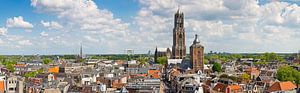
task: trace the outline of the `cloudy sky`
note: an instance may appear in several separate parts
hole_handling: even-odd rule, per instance
[[[205,46],[205,51],[215,51],[236,53],[255,52],[297,52],[300,48],[300,1],[296,0],[285,0],[281,1],[277,0],[0,0],[0,54],[74,54],[79,52],[80,44],[83,43],[84,52],[90,54],[124,53],[124,49],[134,49],[136,53],[146,53],[150,50],[154,50],[156,46],[161,47],[172,47],[172,41],[173,17],[179,6],[185,15],[186,45],[189,48],[194,38],[194,34],[199,34],[201,43]]]

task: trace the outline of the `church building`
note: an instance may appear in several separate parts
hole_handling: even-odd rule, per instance
[[[198,35],[195,35],[195,38],[191,46],[190,47],[190,62],[186,62],[189,60],[186,60],[186,53],[185,36],[184,19],[184,15],[183,13],[179,8],[175,14],[174,19],[173,38],[173,45],[171,49],[167,48],[156,48],[154,57],[156,62],[157,62],[158,57],[164,57],[164,56],[168,58],[168,64],[172,64],[177,63],[174,65],[181,64],[177,66],[179,66],[181,68],[187,69],[188,68],[192,68],[193,73],[194,72],[203,71],[204,67],[204,48],[200,43],[199,38],[198,40]],[[181,62],[170,62],[172,61],[179,61]]]
[[[173,39],[172,54],[172,58],[175,59],[185,59],[186,55],[185,37],[185,35],[184,20],[184,16],[183,12],[181,12],[178,8],[178,10],[175,15],[174,23],[173,34]]]

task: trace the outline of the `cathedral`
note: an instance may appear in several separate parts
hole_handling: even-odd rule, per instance
[[[182,61],[181,65],[182,64],[185,64],[186,60],[186,52],[185,37],[184,18],[184,14],[179,8],[175,14],[174,19],[173,38],[173,44],[171,49],[169,48],[159,48],[161,49],[156,48],[155,53],[155,59],[157,59],[159,57],[165,56],[169,59],[181,59]],[[198,35],[195,35],[195,38],[191,46],[190,47],[190,61],[189,63],[192,70],[196,72],[200,70],[201,71],[203,71],[204,61],[203,63],[204,57],[204,48],[200,43],[199,38],[198,40]],[[170,54],[172,55],[170,56],[166,56]]]

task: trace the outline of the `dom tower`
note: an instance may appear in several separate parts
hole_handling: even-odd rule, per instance
[[[174,25],[173,34],[173,39],[172,54],[172,58],[177,59],[184,59],[186,56],[186,51],[185,40],[185,36],[184,19],[184,14],[178,9],[175,15]]]

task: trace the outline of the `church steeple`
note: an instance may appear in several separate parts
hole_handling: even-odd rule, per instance
[[[174,20],[173,37],[172,55],[172,58],[177,59],[184,59],[186,55],[185,37],[184,18],[184,15],[182,11],[181,11],[179,7],[176,13],[175,12]]]
[[[176,14],[181,14],[182,13],[181,8],[181,6],[179,4],[178,7]]]
[[[195,34],[195,40],[194,38],[193,44],[200,44],[200,42],[198,38],[198,36],[199,35]]]
[[[82,47],[82,43],[80,43],[80,55],[79,55],[81,59],[83,58],[83,54]]]
[[[184,28],[184,15],[180,8],[180,6],[175,14],[174,21],[175,19],[174,23],[175,29],[177,27]]]
[[[194,71],[197,72],[200,70],[201,71],[203,71],[204,67],[204,48],[200,43],[199,38],[198,40],[198,36],[196,33],[195,38],[192,45],[190,47],[190,58],[192,66]]]

